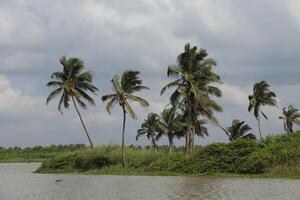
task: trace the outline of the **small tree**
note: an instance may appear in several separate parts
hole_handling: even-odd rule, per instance
[[[293,124],[295,124],[300,125],[300,114],[299,109],[295,108],[293,105],[289,105],[287,109],[284,106],[282,116],[279,117],[279,119],[283,120],[284,130],[288,133],[293,133]]]

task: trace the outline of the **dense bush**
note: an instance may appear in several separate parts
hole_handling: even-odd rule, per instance
[[[79,154],[77,154],[72,164],[74,168],[83,170],[94,169],[98,169],[112,165],[114,162],[107,157],[103,156],[104,155],[95,154],[95,153],[90,151],[86,151],[86,152]]]

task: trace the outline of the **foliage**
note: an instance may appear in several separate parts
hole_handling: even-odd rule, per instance
[[[230,141],[236,140],[240,138],[243,138],[256,139],[255,135],[251,134],[253,133],[245,134],[249,131],[253,129],[247,124],[246,125],[244,121],[240,122],[239,120],[236,119],[232,121],[232,125],[231,126],[226,128],[227,129],[223,129],[228,136]]]

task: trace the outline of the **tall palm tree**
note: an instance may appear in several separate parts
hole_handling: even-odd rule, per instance
[[[175,87],[176,89],[172,94],[170,99],[171,103],[175,106],[181,105],[185,109],[187,113],[186,122],[187,126],[186,143],[186,154],[189,153],[191,148],[189,140],[193,137],[195,128],[192,122],[192,109],[196,107],[201,108],[202,114],[208,113],[207,110],[209,109],[213,111],[222,111],[222,109],[215,101],[210,98],[210,95],[221,97],[222,93],[216,86],[210,85],[213,83],[221,83],[221,79],[217,74],[213,72],[213,67],[217,64],[214,60],[210,58],[206,58],[208,54],[205,49],[199,49],[196,47],[191,48],[189,44],[186,44],[184,52],[179,55],[177,59],[177,64],[168,67],[167,76],[176,78],[176,80],[172,81],[162,88],[161,93],[162,95],[167,89]]]
[[[228,136],[230,141],[232,141],[236,140],[240,138],[246,138],[253,139],[257,138],[251,133],[246,133],[253,129],[247,124],[246,125],[244,121],[240,121],[236,119],[232,121],[232,125],[231,126],[226,128],[227,129],[223,129]]]
[[[86,103],[95,106],[95,102],[86,92],[91,91],[94,95],[99,89],[92,85],[92,81],[93,73],[89,71],[85,72],[81,72],[84,68],[84,62],[78,58],[72,57],[68,58],[64,56],[59,60],[64,70],[52,73],[51,78],[53,80],[48,82],[47,86],[51,87],[55,87],[54,91],[50,93],[46,101],[46,105],[55,97],[62,94],[58,105],[58,109],[62,114],[62,104],[65,108],[69,108],[69,103],[71,99],[76,110],[85,132],[88,139],[91,147],[93,148],[93,144],[78,108],[77,104],[84,109],[88,108]]]
[[[260,137],[260,141],[262,137],[261,128],[261,124],[260,113],[265,119],[269,119],[268,118],[265,113],[261,110],[261,107],[266,105],[271,106],[277,106],[277,102],[275,98],[276,96],[277,95],[268,88],[270,87],[267,82],[263,81],[256,83],[255,84],[253,88],[253,94],[248,96],[249,101],[249,105],[248,110],[250,113],[253,109],[254,111],[254,115],[256,119],[258,122],[258,126]]]
[[[295,124],[300,125],[300,114],[299,109],[295,108],[293,105],[289,105],[286,111],[286,107],[283,108],[283,115],[278,118],[283,120],[284,127],[284,130],[288,133],[293,133],[293,124]]]
[[[149,140],[151,140],[151,145],[157,150],[156,140],[158,139],[157,136],[161,129],[160,125],[159,116],[155,113],[149,113],[147,117],[142,124],[140,129],[137,130],[138,134],[136,135],[136,139],[137,141],[139,137],[143,135],[146,135]]]
[[[110,114],[112,108],[115,104],[119,104],[123,111],[123,118],[122,141],[122,166],[125,166],[124,148],[125,142],[125,134],[126,116],[127,112],[134,120],[137,116],[132,107],[129,103],[131,101],[139,103],[142,107],[148,107],[149,103],[143,98],[133,94],[144,89],[150,89],[147,87],[142,85],[142,81],[139,77],[139,71],[134,71],[128,70],[122,74],[121,78],[117,75],[114,76],[111,81],[113,86],[114,93],[102,96],[102,101],[107,103],[106,109]]]

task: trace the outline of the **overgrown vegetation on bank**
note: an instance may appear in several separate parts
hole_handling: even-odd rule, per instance
[[[121,168],[122,159],[120,147],[116,146],[106,146],[98,147],[92,150],[88,149],[78,150],[74,152],[63,153],[51,159],[44,162],[38,171],[42,173],[76,172],[103,174],[113,174],[174,175],[178,174],[183,175],[214,174],[260,174],[285,177],[300,177],[300,132],[274,136],[269,136],[260,142],[252,139],[241,139],[227,143],[216,143],[208,145],[204,147],[197,146],[191,156],[185,156],[183,152],[178,149],[171,153],[166,149],[160,149],[157,153],[154,149],[149,149],[133,147],[126,149],[126,168]]]
[[[53,145],[44,147],[42,146],[28,147],[24,148],[16,147],[12,147],[8,148],[0,147],[0,163],[17,162],[41,162],[45,160],[50,159],[58,155],[69,152],[72,152],[85,149],[85,145],[81,144],[71,144],[69,145]]]

